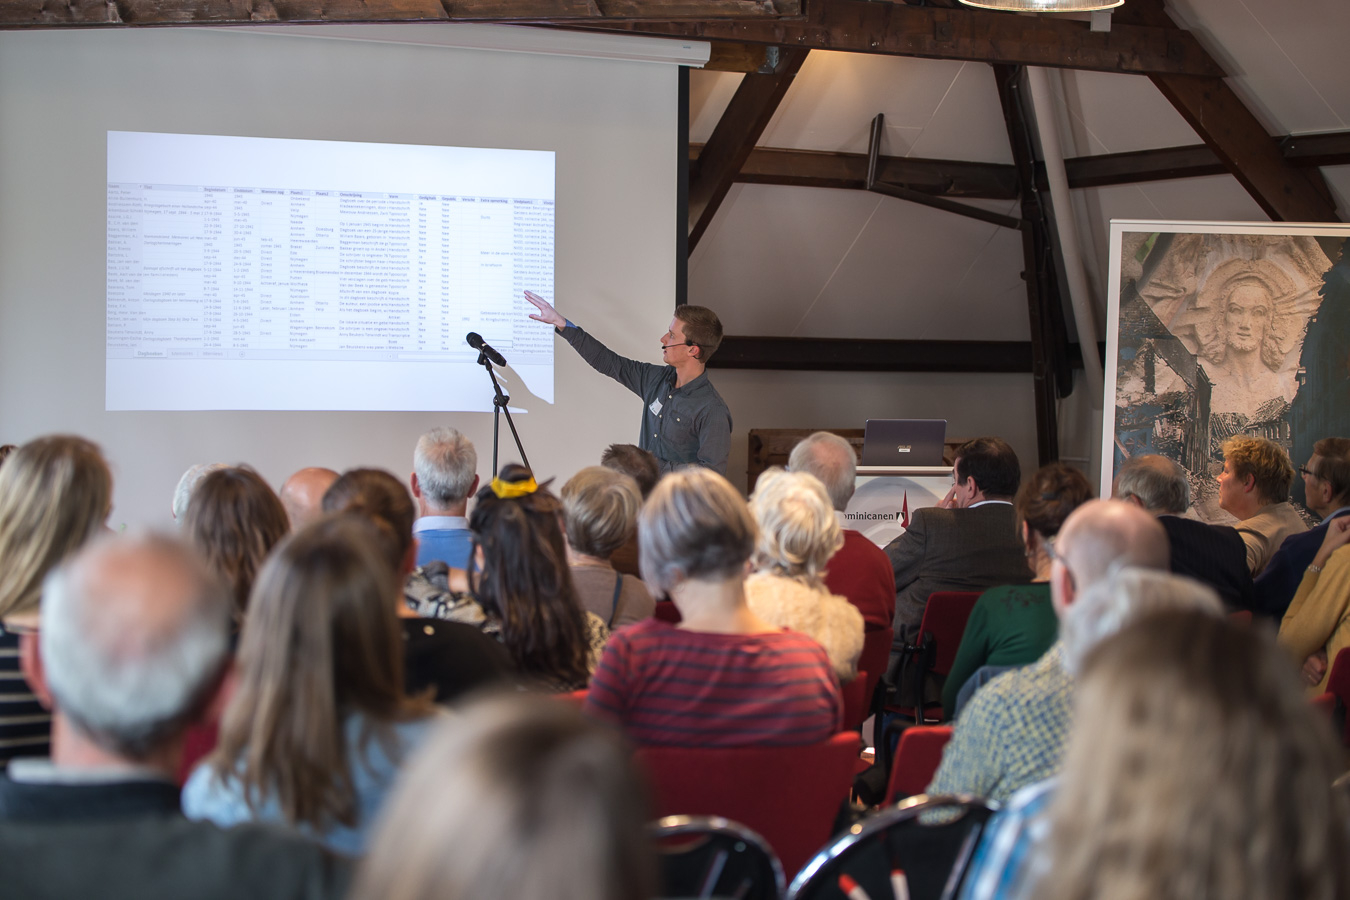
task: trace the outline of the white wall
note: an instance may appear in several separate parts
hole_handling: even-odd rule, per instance
[[[167,524],[171,491],[184,468],[200,461],[250,462],[275,485],[300,466],[378,465],[406,475],[417,435],[443,422],[465,431],[479,447],[481,476],[491,475],[490,414],[258,412],[104,412],[105,134],[111,129],[557,150],[556,295],[559,308],[623,354],[656,361],[657,340],[674,304],[676,68],[666,65],[206,30],[119,29],[0,32],[0,442],[19,443],[46,432],[77,432],[100,442],[113,465],[117,488],[112,524]],[[513,401],[531,410],[516,421],[539,476],[566,476],[597,459],[608,442],[637,440],[640,403],[617,385],[592,373],[561,341],[557,348],[557,406],[515,391]]]

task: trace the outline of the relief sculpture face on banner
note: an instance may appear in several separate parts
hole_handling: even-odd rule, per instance
[[[1118,331],[1113,452],[1115,466],[1137,453],[1159,453],[1179,461],[1191,475],[1196,512],[1207,521],[1232,521],[1218,506],[1216,475],[1222,466],[1221,443],[1234,434],[1255,434],[1277,441],[1297,459],[1306,458],[1312,442],[1327,435],[1350,435],[1350,402],[1345,375],[1350,335],[1350,281],[1343,255],[1344,235],[1281,234],[1273,224],[1270,233],[1191,233],[1176,231],[1127,231],[1121,234],[1118,316],[1111,324]]]

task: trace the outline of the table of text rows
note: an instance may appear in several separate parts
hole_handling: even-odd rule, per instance
[[[524,290],[552,294],[554,211],[553,200],[364,192],[109,183],[108,188],[107,283],[107,351],[109,357],[411,358],[466,359],[477,355],[464,344],[465,332],[476,331],[517,363],[547,362],[552,345],[552,330],[529,320]]]

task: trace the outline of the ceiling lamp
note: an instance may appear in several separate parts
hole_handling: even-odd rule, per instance
[[[1002,11],[1057,13],[1099,11],[1123,5],[1124,0],[960,0],[961,3],[969,6]]]

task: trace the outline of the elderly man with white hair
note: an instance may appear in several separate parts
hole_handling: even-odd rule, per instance
[[[467,569],[472,542],[467,516],[468,499],[477,490],[479,479],[476,472],[477,456],[475,446],[462,434],[452,427],[438,427],[421,436],[415,448],[413,472],[410,479],[411,490],[418,506],[418,517],[412,526],[419,543],[416,563],[420,567],[435,561],[443,562],[450,568]]]
[[[1072,654],[1067,620],[1078,596],[1122,566],[1167,571],[1169,564],[1168,536],[1156,518],[1135,505],[1113,500],[1097,500],[1083,504],[1067,518],[1053,546],[1054,559],[1050,576],[1052,603],[1063,630],[1060,638],[1036,663],[1004,673],[979,689],[962,712],[927,794],[969,793],[1003,803],[1020,787],[1048,778],[1059,770],[1071,720],[1073,677],[1067,660]],[[1083,634],[1085,622],[1071,627]]]
[[[868,632],[891,628],[895,613],[896,593],[893,566],[885,552],[859,531],[845,527],[844,513],[855,489],[857,456],[847,440],[830,432],[820,431],[807,436],[793,448],[789,458],[788,471],[812,474],[824,485],[842,533],[843,544],[825,564],[824,585],[831,593],[843,596],[861,612]]]
[[[44,587],[40,631],[23,636],[21,651],[25,673],[39,698],[53,710],[52,759],[15,760],[0,779],[0,879],[6,896],[30,898],[337,898],[345,889],[346,868],[304,838],[255,826],[222,831],[213,825],[189,821],[179,813],[179,790],[173,779],[182,757],[184,732],[214,700],[229,659],[230,597],[184,545],[160,537],[110,537],[94,542],[49,575]]]

